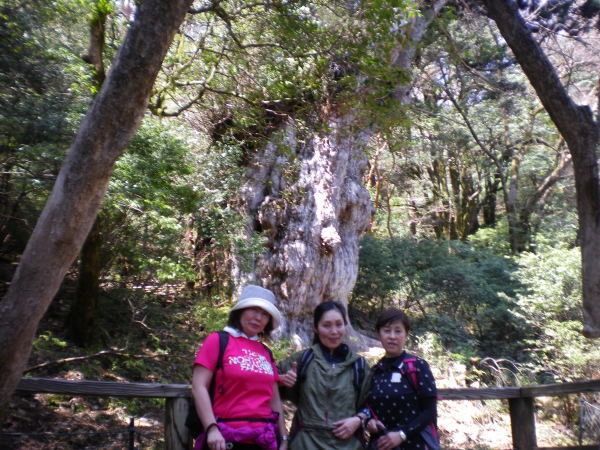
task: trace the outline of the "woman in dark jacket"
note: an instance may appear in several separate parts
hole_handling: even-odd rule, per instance
[[[427,361],[406,352],[405,345],[410,329],[409,318],[399,309],[389,309],[381,313],[376,323],[377,333],[386,354],[371,370],[371,388],[367,402],[370,408],[373,420],[369,424],[369,429],[373,431],[369,449],[376,450],[439,450],[436,425],[437,415],[437,392],[434,378]]]

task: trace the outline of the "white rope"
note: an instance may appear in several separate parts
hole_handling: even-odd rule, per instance
[[[584,440],[586,444],[600,444],[600,407],[588,402],[582,397],[580,397],[580,429],[579,444],[583,445]]]

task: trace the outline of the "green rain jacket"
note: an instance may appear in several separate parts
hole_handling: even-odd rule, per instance
[[[332,432],[334,428],[333,423],[341,419],[355,416],[366,399],[370,382],[369,368],[365,361],[365,375],[359,393],[355,388],[354,362],[362,356],[355,353],[344,344],[345,359],[342,363],[331,364],[324,357],[322,347],[316,343],[312,347],[315,357],[307,364],[304,380],[300,377],[293,388],[281,388],[282,398],[293,402],[297,407],[294,415],[291,433],[290,450],[357,450],[363,448],[360,440],[357,435],[345,440],[337,439]],[[292,355],[279,364],[279,373],[285,373],[291,366],[293,362],[299,363],[303,350]]]

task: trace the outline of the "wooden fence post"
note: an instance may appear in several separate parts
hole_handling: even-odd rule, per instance
[[[511,427],[513,442],[513,450],[533,450],[537,448],[537,444],[535,424],[535,420],[534,401],[533,397],[522,397],[518,398],[513,398],[509,399],[509,409],[511,421]]]
[[[185,424],[186,417],[189,407],[190,398],[184,397],[166,398],[165,409],[165,446],[166,450],[188,450],[192,448],[193,440],[188,429]]]

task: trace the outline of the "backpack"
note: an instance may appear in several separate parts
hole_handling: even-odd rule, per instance
[[[366,366],[365,358],[359,357],[353,362],[354,378],[353,382],[356,393],[360,393],[365,378]],[[297,372],[298,380],[304,380],[308,364],[314,359],[314,352],[311,346],[303,351],[297,367]]]
[[[229,333],[223,330],[218,331],[219,337],[219,349],[217,361],[215,369],[208,391],[212,402],[214,398],[215,383],[217,371],[223,368],[223,357],[229,338]],[[195,403],[192,397],[192,400],[189,404],[188,412],[185,423],[186,426],[189,430],[193,438],[195,439],[204,431],[202,423],[199,418],[196,410]],[[266,345],[264,346],[268,351],[273,362],[275,360],[270,349]]]
[[[417,359],[414,357],[404,358],[400,371],[402,375],[406,375],[413,389],[416,391],[418,390],[418,371],[415,366]],[[421,436],[425,442],[429,450],[440,450],[439,435],[436,424],[432,422],[421,431]]]

